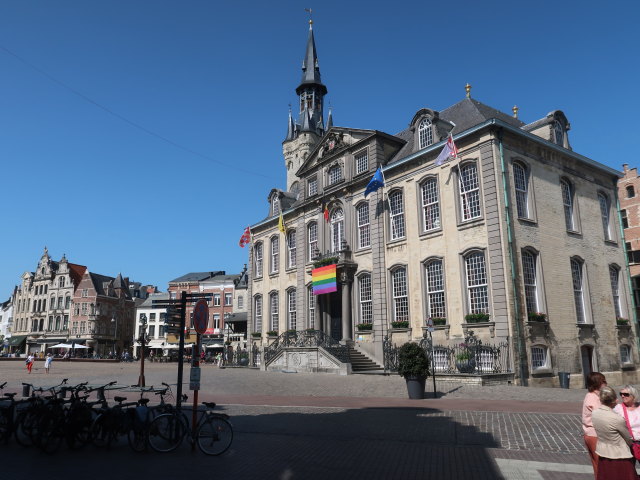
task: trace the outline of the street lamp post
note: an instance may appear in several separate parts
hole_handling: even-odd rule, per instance
[[[141,314],[140,317],[141,328],[139,340],[141,347],[141,353],[140,362],[141,360],[140,369],[140,374],[138,384],[138,386],[143,387],[145,386],[144,366],[145,356],[146,331],[147,327],[147,319],[146,314]]]
[[[112,353],[115,359],[116,357],[117,359],[117,353],[116,349],[117,343],[117,332],[118,324],[117,319],[114,315],[111,320],[112,324],[115,323],[115,327],[113,344],[113,348]]]

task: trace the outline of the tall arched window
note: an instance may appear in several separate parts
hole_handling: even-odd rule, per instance
[[[421,149],[425,148],[433,143],[433,138],[432,123],[430,119],[426,118],[420,122],[418,129],[419,139],[419,148]]]
[[[528,314],[533,314],[539,312],[539,304],[537,272],[537,254],[529,250],[523,250],[521,255],[522,259],[523,277],[524,285],[525,301]]]
[[[554,124],[554,132],[555,142],[557,145],[564,146],[564,129],[561,123],[562,122],[556,121]]]
[[[619,269],[612,265],[609,268],[610,279],[612,294],[613,303],[616,319],[622,317],[622,309],[620,296],[619,281]]]
[[[254,262],[255,270],[254,268],[256,278],[262,277],[263,273],[263,244],[260,242],[255,245],[254,250]]]
[[[253,332],[262,332],[262,317],[263,313],[262,296],[257,294],[254,298],[254,325]]]
[[[296,289],[292,289],[287,291],[287,317],[288,329],[293,330],[297,330],[297,318],[296,295]]]
[[[372,293],[371,276],[368,272],[358,277],[359,297],[359,315],[360,313],[359,323],[372,323],[373,312],[372,307]]]
[[[460,168],[459,177],[459,189],[461,213],[461,219],[464,221],[473,219],[481,216],[480,205],[479,181],[477,171],[477,167],[475,163],[469,163]]]
[[[421,184],[421,193],[423,216],[423,228],[425,232],[440,228],[440,221],[439,200],[437,180],[436,178],[429,178]]]
[[[405,267],[398,267],[392,271],[391,277],[392,283],[393,305],[393,321],[409,321],[408,300],[407,275]]]
[[[289,230],[287,233],[287,268],[291,268],[296,266],[296,236],[295,238],[296,232],[293,230]]]
[[[278,215],[279,215],[280,211],[280,202],[278,197],[276,196],[274,196],[272,202],[272,204],[273,216]]]
[[[308,324],[306,328],[315,329],[315,305],[316,299],[314,294],[313,296],[313,287],[309,286],[307,289],[308,303]]]
[[[270,296],[270,309],[271,331],[278,331],[279,327],[279,297],[277,292],[273,292]]]
[[[388,195],[390,211],[390,235],[391,241],[405,237],[405,221],[404,217],[403,194],[402,190],[396,190]]]
[[[271,238],[270,269],[270,273],[277,273],[279,270],[279,236],[275,236]]]
[[[488,298],[488,283],[484,252],[472,252],[465,257],[465,267],[468,305],[469,313],[473,314],[480,313],[488,313],[489,309]]]
[[[600,209],[603,228],[604,238],[606,240],[611,240],[610,210],[610,204],[609,199],[606,195],[602,193],[598,193],[598,198]]]
[[[519,218],[529,218],[528,191],[528,171],[521,163],[513,163],[513,170],[514,182],[516,201],[517,212]]]
[[[369,207],[368,203],[360,203],[356,208],[356,213],[358,225],[358,248],[364,248],[370,246],[370,230]]]
[[[560,184],[562,192],[563,205],[564,209],[566,229],[570,231],[575,231],[574,204],[573,202],[574,196],[573,188],[569,181],[565,179],[561,179]]]
[[[571,259],[571,268],[574,298],[575,307],[576,309],[577,323],[582,324],[586,323],[586,317],[584,299],[584,288],[583,269],[583,265],[581,261],[577,259]]]
[[[425,266],[425,277],[427,292],[427,304],[428,316],[434,318],[446,318],[446,307],[444,282],[443,265],[442,260],[438,259],[427,262]]]
[[[331,252],[339,252],[342,248],[342,243],[344,239],[344,211],[340,208],[336,208],[332,213],[330,218],[331,226]]]
[[[318,238],[317,223],[313,222],[308,225],[307,230],[308,252],[307,251],[309,261],[312,261],[315,257],[318,251]]]

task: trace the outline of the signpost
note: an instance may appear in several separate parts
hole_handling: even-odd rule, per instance
[[[437,398],[436,380],[435,373],[435,358],[433,342],[432,334],[434,330],[434,324],[432,318],[428,317],[426,321],[427,328],[429,335],[430,340],[431,348],[432,359],[431,364],[433,380],[433,386],[434,398]]]
[[[194,391],[192,415],[192,428],[195,432],[197,424],[198,394],[200,387],[200,367],[201,335],[206,333],[209,314],[208,302],[202,298],[195,303],[193,319],[194,327],[197,333],[197,340],[192,353],[192,367],[190,373],[190,390]],[[192,449],[195,449],[195,444],[192,444]]]

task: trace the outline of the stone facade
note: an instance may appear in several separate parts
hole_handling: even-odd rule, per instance
[[[558,385],[557,372],[568,372],[578,377],[571,385],[582,387],[581,377],[594,370],[604,371],[611,382],[635,381],[638,354],[632,329],[617,326],[616,317],[629,317],[630,297],[626,280],[625,255],[616,212],[616,183],[620,173],[572,151],[568,139],[569,122],[561,111],[554,111],[530,125],[472,99],[468,86],[466,99],[440,112],[425,107],[414,114],[407,129],[393,136],[376,130],[331,127],[318,138],[293,176],[287,170],[287,185],[299,185],[294,192],[272,189],[268,218],[251,226],[249,332],[260,332],[265,342],[269,331],[317,329],[383,363],[383,337],[398,333],[413,341],[422,337],[427,317],[444,318],[445,325],[434,330],[434,342],[443,344],[461,342],[470,329],[485,343],[509,341],[512,367],[518,382],[534,385]],[[337,263],[338,292],[313,297],[310,292],[312,269],[322,263]],[[458,156],[435,162],[452,127]],[[288,136],[283,145],[285,160],[303,144],[312,137]],[[365,196],[365,189],[379,167],[383,173],[385,186]],[[282,210],[286,232],[280,232],[278,208]],[[358,332],[358,324],[372,323],[371,331]]]
[[[618,192],[622,225],[624,229],[625,245],[629,267],[634,302],[636,309],[640,306],[640,178],[638,175],[637,168],[630,168],[627,164],[623,164],[623,170],[624,176],[618,181]],[[637,309],[635,320],[639,318]]]

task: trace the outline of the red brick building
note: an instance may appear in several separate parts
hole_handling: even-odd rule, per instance
[[[618,191],[620,207],[620,213],[624,230],[625,244],[629,265],[634,303],[636,307],[636,317],[640,312],[637,307],[640,306],[640,179],[638,176],[637,168],[629,168],[628,164],[623,164],[623,171],[624,175],[618,182]]]

